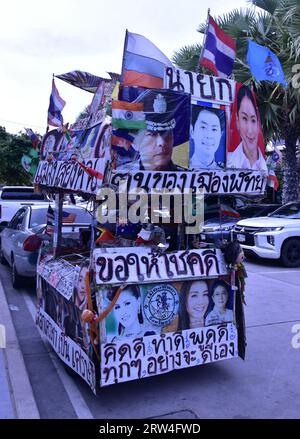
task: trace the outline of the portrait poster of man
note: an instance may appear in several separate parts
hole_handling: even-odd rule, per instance
[[[249,169],[267,171],[264,149],[264,142],[259,112],[254,92],[248,87],[240,83],[236,83],[235,99],[231,109],[230,131],[229,136],[226,168]]]
[[[145,124],[144,128],[137,130],[131,130],[113,131],[113,148],[117,153],[117,167],[128,170],[169,171],[181,171],[188,168],[189,156],[189,135],[190,113],[190,95],[185,93],[168,90],[154,89],[149,89],[144,91],[135,99],[133,103],[143,103],[144,120]]]
[[[42,142],[41,150],[40,155],[41,153],[41,159],[44,160],[50,155],[48,154],[53,154],[57,159],[56,155],[59,151],[64,138],[64,134],[62,130],[56,129],[49,131],[44,135]]]
[[[226,127],[226,115],[224,110],[218,109],[203,105],[192,105],[191,127],[190,140],[190,158],[189,169],[221,169],[225,167],[226,151],[226,136],[227,132]]]

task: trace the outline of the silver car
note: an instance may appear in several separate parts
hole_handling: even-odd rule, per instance
[[[22,282],[22,277],[36,277],[36,268],[38,253],[40,245],[40,238],[36,235],[42,233],[46,226],[48,206],[42,205],[26,205],[19,209],[14,216],[1,233],[1,245],[0,262],[4,264],[7,263],[12,267],[12,281],[14,288],[18,288]],[[91,222],[91,214],[80,207],[74,206],[63,206],[63,218],[66,218],[65,222],[69,229],[79,224],[88,226]]]

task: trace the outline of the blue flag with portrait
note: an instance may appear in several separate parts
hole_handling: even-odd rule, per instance
[[[278,58],[268,47],[262,46],[250,40],[248,40],[247,62],[250,68],[251,72],[255,79],[259,81],[266,80],[277,82],[281,84],[285,87],[287,87],[287,83],[285,79],[281,64]]]

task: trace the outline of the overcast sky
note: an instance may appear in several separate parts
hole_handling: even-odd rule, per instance
[[[120,73],[125,32],[126,28],[130,31],[145,36],[155,44],[170,58],[176,50],[185,45],[201,42],[202,37],[196,30],[199,24],[206,20],[207,8],[210,7],[212,16],[217,16],[234,8],[247,7],[247,0],[229,0],[222,2],[217,0],[52,0],[9,0],[1,3],[0,52],[0,125],[6,127],[7,132],[14,133],[24,131],[24,127],[30,127],[41,134],[45,133],[51,85],[52,74],[60,74],[75,70],[82,70],[97,75],[107,77],[106,70]],[[89,104],[92,98],[91,94],[56,79],[56,85],[62,98],[67,102],[63,112],[64,122],[72,123],[83,108]]]

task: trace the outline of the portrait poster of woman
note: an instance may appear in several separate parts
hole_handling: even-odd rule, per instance
[[[264,151],[265,147],[264,142],[259,112],[256,101],[255,94],[250,88],[240,83],[236,83],[235,99],[231,108],[230,129],[228,143],[226,168],[247,169],[260,170],[267,171]]]
[[[122,290],[112,308],[105,319],[106,339],[107,342],[123,341],[154,334],[155,332],[149,330],[149,326],[145,322],[145,318],[142,307],[142,301],[140,285],[128,284],[122,288]],[[106,288],[105,294],[105,298],[103,302],[103,310],[110,306],[118,291],[119,287]]]
[[[234,321],[234,293],[227,281],[230,279],[215,278],[217,279],[200,279],[192,281],[187,281],[183,282],[180,291],[180,305],[178,313],[178,323],[177,330],[181,330],[199,328],[215,324],[226,323]]]
[[[210,281],[209,294],[209,305],[208,310],[205,317],[205,326],[217,325],[220,324],[234,322],[235,320],[235,296],[234,291],[229,283],[224,280],[220,278]]]

